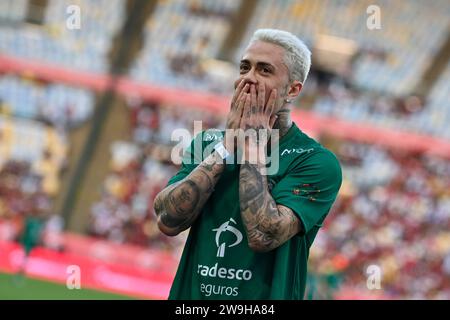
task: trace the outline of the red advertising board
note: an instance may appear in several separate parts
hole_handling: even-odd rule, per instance
[[[175,258],[156,251],[150,251],[143,249],[117,245],[76,235],[68,235],[65,250],[60,252],[37,246],[31,253],[26,264],[26,274],[31,277],[66,284],[74,266],[78,267],[80,271],[80,280],[81,288],[86,288],[107,291],[147,299],[167,299],[177,262]],[[22,247],[14,242],[0,242],[0,272],[13,273],[18,271],[23,262],[24,254]],[[100,252],[104,253],[102,257],[96,256]]]

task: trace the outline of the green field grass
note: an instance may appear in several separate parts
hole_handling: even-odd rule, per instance
[[[81,288],[81,289],[68,290],[65,285],[56,283],[43,281],[29,278],[20,278],[16,276],[2,273],[0,276],[0,300],[22,300],[26,299],[31,300],[39,299],[46,300],[124,300],[130,300],[135,298],[110,293]]]

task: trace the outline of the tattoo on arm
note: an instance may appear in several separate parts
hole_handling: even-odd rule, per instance
[[[180,184],[180,185],[173,189],[168,193],[167,201],[171,211],[175,212],[177,216],[183,218],[189,213],[193,211],[197,205],[199,201],[200,193],[200,189],[198,185],[193,181],[188,179]]]
[[[258,166],[253,164],[246,163],[241,165],[240,172],[239,194],[242,219],[246,228],[249,245],[256,251],[269,251],[280,246],[296,234],[302,232],[302,224],[299,219],[292,210],[287,207],[281,205],[277,205],[268,191],[267,181],[267,177],[262,175]]]
[[[170,235],[175,235],[191,226],[199,214],[203,206],[214,190],[216,184],[219,179],[224,168],[224,165],[218,161],[217,155],[213,154],[206,159],[184,179],[162,190],[156,197],[154,203],[155,212],[158,217],[158,224],[163,232]]]

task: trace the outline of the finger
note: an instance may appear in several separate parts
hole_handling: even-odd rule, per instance
[[[233,107],[238,100],[242,90],[245,84],[245,83],[244,79],[242,79],[235,90],[235,92],[234,92],[231,104],[232,109]]]
[[[249,84],[246,84],[242,89],[240,93],[237,98],[236,102],[233,104],[234,106],[232,110],[236,110],[238,108],[235,106],[238,106],[242,98],[244,98],[244,103],[245,101],[245,95],[248,90],[249,86]]]
[[[247,93],[249,94],[246,94],[245,106],[244,107],[245,109],[244,110],[248,112],[246,113],[249,118],[251,114],[251,94]]]
[[[255,85],[251,85],[250,93],[251,97],[251,112],[255,114],[255,113],[259,112],[259,109],[257,103],[256,87]]]
[[[249,118],[251,114],[251,96],[250,94],[246,94],[245,99],[244,105],[243,116]]]
[[[258,101],[258,105],[264,112],[266,107],[265,100],[265,87],[264,85],[260,83],[258,89],[258,98],[257,96]]]
[[[245,92],[241,92],[241,93],[238,100],[237,104],[237,108],[234,110],[239,114],[240,111],[241,115],[244,108],[246,98],[246,94]]]
[[[272,115],[269,121],[269,127],[272,128],[273,128],[273,127],[275,123],[278,118],[278,115],[274,114],[275,115]]]
[[[242,90],[245,85],[245,82],[243,78],[239,83],[234,92],[233,99],[234,102],[236,102]]]
[[[241,119],[240,126],[241,129],[245,130],[246,124],[250,116],[250,100],[251,102],[250,94],[245,94],[242,113]]]
[[[235,111],[238,118],[242,117],[243,112],[246,99],[246,94],[243,90],[241,94],[239,97],[239,98],[236,110]]]
[[[246,94],[247,93],[248,93],[250,85],[249,83],[246,83],[242,89],[239,95],[240,98],[241,96]]]
[[[275,109],[275,106],[277,98],[277,90],[275,89],[274,88],[271,92],[269,99],[267,103],[266,114],[268,115],[272,115]]]

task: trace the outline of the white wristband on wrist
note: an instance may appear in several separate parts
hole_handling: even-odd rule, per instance
[[[230,154],[226,149],[224,145],[223,146],[223,142],[219,142],[214,146],[214,150],[217,151],[217,152],[224,161]]]

